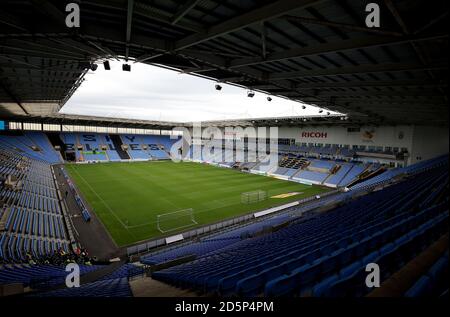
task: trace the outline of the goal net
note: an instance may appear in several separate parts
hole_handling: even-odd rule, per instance
[[[197,224],[194,216],[193,209],[189,208],[190,209],[185,209],[167,213],[157,215],[157,228],[160,232],[164,233],[181,229],[192,226]]]
[[[245,204],[249,204],[259,202],[265,200],[267,200],[268,196],[266,191],[260,190],[256,190],[258,191],[245,192],[241,194],[241,203]]]

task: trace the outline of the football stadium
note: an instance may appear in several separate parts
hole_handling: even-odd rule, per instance
[[[5,0],[0,2],[0,297],[18,299],[89,297],[255,298],[342,298],[407,297],[448,298],[449,217],[448,42],[448,1],[409,0],[358,1],[348,0],[82,0]]]

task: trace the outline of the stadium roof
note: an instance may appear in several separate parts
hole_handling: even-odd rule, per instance
[[[192,127],[196,122],[178,122],[162,121],[140,120],[133,119],[75,115],[69,114],[52,114],[41,116],[16,116],[15,119],[19,121],[24,121],[32,123],[57,124],[110,127],[137,128],[149,129],[170,130],[177,127]],[[289,117],[278,118],[276,117],[242,119],[236,120],[223,120],[205,121],[201,122],[202,126],[214,126],[219,127],[240,126],[244,127],[253,126],[274,126],[309,125],[356,125],[366,123],[360,118],[355,118],[351,119],[344,115],[315,115],[317,116]]]
[[[46,0],[3,0],[0,4],[0,118],[52,116],[67,101],[80,84],[91,63],[124,58],[131,61],[162,65],[183,71],[284,96],[348,114],[375,123],[389,123],[448,124],[448,34],[447,30],[448,2],[444,0],[434,1],[415,0],[379,1],[381,12],[381,28],[367,28],[364,23],[366,15],[365,6],[370,1],[332,0],[250,0],[246,1],[192,0],[96,0],[74,1]],[[81,10],[81,28],[67,28],[65,6],[68,2],[79,2]]]

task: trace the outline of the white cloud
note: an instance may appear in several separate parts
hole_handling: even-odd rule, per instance
[[[222,90],[217,92],[214,88],[215,82],[210,80],[144,64],[131,64],[131,72],[121,71],[121,62],[111,62],[111,71],[105,71],[101,64],[95,72],[89,72],[85,77],[85,81],[61,110],[60,113],[139,119],[185,122],[194,121],[233,119],[247,118],[276,117],[318,115],[318,108],[310,106],[303,110],[300,103],[285,99],[272,96],[272,102],[267,101],[267,95],[257,92],[253,98],[247,97],[246,90],[232,85],[222,84]]]

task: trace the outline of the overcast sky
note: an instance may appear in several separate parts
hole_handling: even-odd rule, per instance
[[[106,71],[101,64],[95,72],[90,71],[85,77],[85,81],[61,110],[61,113],[139,119],[185,122],[194,121],[233,119],[267,117],[318,115],[318,108],[310,106],[303,110],[300,103],[281,98],[273,97],[271,102],[266,101],[267,95],[257,92],[253,98],[248,98],[246,90],[230,85],[222,84],[222,90],[217,92],[214,88],[215,82],[213,81],[145,64],[131,64],[131,72],[124,72],[121,68],[122,62],[110,62],[112,70]]]

